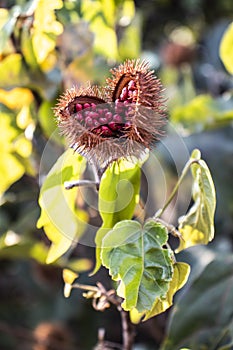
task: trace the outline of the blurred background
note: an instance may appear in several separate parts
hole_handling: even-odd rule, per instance
[[[68,300],[63,297],[62,268],[67,266],[78,272],[83,283],[93,284],[100,279],[110,289],[107,273],[104,269],[90,279],[87,274],[94,266],[94,248],[79,244],[69,256],[47,266],[45,262],[50,243],[42,229],[36,229],[36,223],[40,214],[38,199],[41,182],[66,146],[57,129],[52,110],[59,95],[67,88],[90,81],[99,84],[104,83],[110,68],[127,59],[140,58],[148,60],[165,87],[164,95],[167,100],[168,125],[167,135],[157,147],[144,170],[149,190],[146,198],[148,215],[152,215],[160,206],[164,198],[153,160],[158,161],[163,170],[167,190],[173,186],[192,149],[199,148],[211,171],[217,191],[216,239],[207,246],[197,246],[179,254],[176,259],[187,262],[193,267],[188,284],[177,296],[173,307],[167,312],[138,326],[136,338],[135,350],[147,350],[154,349],[173,350],[185,347],[192,349],[233,349],[233,179],[233,77],[225,68],[219,56],[219,47],[224,33],[233,19],[233,0],[212,1],[208,0],[35,0],[0,0],[0,349],[5,350],[93,349],[97,343],[98,328],[105,327],[106,339],[115,342],[121,342],[121,328],[119,314],[112,308],[102,313],[93,310],[90,302],[82,297],[81,292],[74,291]],[[167,219],[176,224],[177,218],[187,210],[190,200],[190,182],[188,177],[182,186],[174,208],[167,215]],[[98,218],[90,214],[90,221],[98,222]]]

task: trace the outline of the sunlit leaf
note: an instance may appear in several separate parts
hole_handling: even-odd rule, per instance
[[[63,269],[63,279],[65,283],[64,288],[64,294],[65,298],[67,298],[69,297],[72,290],[72,284],[74,281],[78,276],[78,274],[68,269]]]
[[[96,53],[103,55],[108,58],[117,59],[118,57],[118,53],[117,38],[115,30],[105,24],[101,17],[96,17],[96,18],[90,25],[90,27],[94,34],[94,46]],[[105,45],[102,44],[105,43]]]
[[[226,104],[226,101],[222,98],[215,99],[209,95],[203,95],[199,95],[194,98],[188,103],[184,105],[176,105],[171,111],[171,121],[178,124],[182,125],[182,127],[191,132],[199,132],[203,130],[210,129],[222,126],[227,125],[233,120],[233,111],[232,104]]]
[[[29,70],[20,54],[10,54],[0,62],[0,77],[1,75],[0,84],[0,88],[11,89],[17,86],[23,86],[21,87],[29,86],[34,89],[45,99],[52,100],[55,96],[57,92],[57,87],[61,79],[61,76],[58,70],[45,75],[40,71],[33,72]]]
[[[15,150],[20,156],[24,158],[28,158],[31,155],[32,151],[32,142],[26,139],[22,133],[14,142],[14,146]]]
[[[22,56],[19,54],[12,54],[4,58],[0,63],[0,77],[1,75],[0,86],[2,88],[12,88],[16,86],[23,86],[27,84],[29,84],[30,81],[28,73],[23,63]]]
[[[33,37],[30,30],[31,28],[25,25],[24,25],[22,29],[21,38],[21,49],[25,60],[27,64],[30,68],[32,70],[37,70],[39,69],[39,65],[37,61],[33,47],[32,39]]]
[[[7,91],[9,90],[0,89],[0,102],[7,106],[8,108],[13,109],[22,109],[22,108],[31,104],[33,100],[33,96],[32,92],[28,89],[24,88],[14,88],[14,89]]]
[[[119,52],[121,59],[132,59],[136,58],[140,55],[141,45],[141,21],[139,17],[139,15],[137,15],[134,19],[130,25],[125,28],[121,39],[119,43]]]
[[[182,294],[182,298],[177,302],[170,319],[167,336],[161,350],[180,350],[181,348],[200,349],[222,349],[221,345],[225,344],[227,350],[232,348],[227,346],[233,342],[232,324],[233,302],[233,257],[227,255],[221,258],[215,258],[204,270],[197,278],[193,280],[188,289]]]
[[[70,258],[68,262],[67,267],[72,270],[80,273],[91,269],[92,265],[92,261],[90,259],[84,258],[74,259],[76,258]]]
[[[114,27],[115,23],[115,8],[115,1],[113,0],[101,0],[102,9],[105,19],[106,23],[111,27]]]
[[[49,1],[43,0],[39,0],[39,1],[34,14],[33,29],[32,44],[36,59],[39,64],[43,63],[51,52],[55,49],[56,43],[56,36],[60,35],[63,31],[63,27],[61,23],[57,21],[55,15],[54,10],[62,8],[63,4],[61,0],[55,0]]]
[[[87,0],[81,4],[83,18],[90,23],[90,28],[94,34],[94,48],[96,53],[103,55],[108,58],[117,59],[118,55],[117,38],[115,28],[115,6],[114,1],[110,0],[109,1],[103,0],[94,2],[89,0]]]
[[[135,58],[139,57],[140,53],[141,39],[141,21],[140,14],[135,12],[135,5],[133,0],[127,0],[123,2],[119,12],[120,19],[119,20],[119,24],[122,29],[122,33],[119,42],[119,52],[121,59]]]
[[[77,193],[77,189],[69,190],[64,189],[64,182],[66,181],[79,179],[85,169],[85,159],[78,155],[74,154],[73,150],[68,149],[57,161],[50,171],[42,186],[39,201],[41,209],[41,215],[37,223],[38,228],[43,227],[46,234],[52,242],[47,259],[47,263],[53,262],[66,252],[71,246],[81,236],[84,231],[87,219],[87,215],[84,211],[77,210],[75,205]]]
[[[18,114],[17,113],[16,120],[17,126],[21,129],[25,130],[29,125],[34,125],[34,124],[31,113],[30,106],[28,105],[24,105]]]
[[[153,221],[148,221],[142,228],[141,224],[135,221],[125,220],[116,224],[113,229],[108,232],[103,239],[103,248],[101,252],[102,264],[109,269],[109,272],[113,279],[120,282],[116,293],[124,299],[122,306],[125,310],[129,310],[136,308],[138,312],[143,312],[150,311],[157,299],[166,297],[169,288],[169,284],[172,279],[173,269],[171,250],[163,248],[164,244],[167,242],[168,236],[166,228],[160,224]]]
[[[72,284],[74,281],[78,276],[78,274],[69,269],[63,269],[63,279],[65,283]]]
[[[131,219],[134,213],[135,207],[139,200],[140,180],[141,173],[139,165],[137,165],[123,159],[113,163],[105,172],[102,177],[99,190],[99,211],[103,221],[101,228],[98,231],[96,235],[96,266],[95,273],[101,265],[100,253],[102,244],[102,240],[106,233],[118,222],[122,220]]]
[[[195,149],[191,155],[191,159],[199,159],[199,160],[191,165],[191,169],[193,180],[192,195],[194,203],[186,215],[179,218],[179,230],[181,233],[183,238],[180,242],[177,252],[197,244],[206,244],[214,238],[214,218],[216,203],[216,197],[214,184],[209,170],[204,160],[200,159],[200,151]]]
[[[220,46],[220,56],[226,68],[230,74],[233,74],[233,23],[231,23],[228,27],[223,36]]]
[[[9,114],[0,113],[0,147],[1,151],[0,164],[0,195],[5,191],[16,181],[21,178],[24,173],[25,169],[21,162],[17,159],[13,153],[14,149],[13,140],[18,136],[18,132],[11,124],[11,115]]]

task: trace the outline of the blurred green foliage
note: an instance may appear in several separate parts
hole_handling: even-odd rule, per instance
[[[167,324],[164,318],[155,318],[139,330],[138,341],[143,349],[179,349],[183,347],[196,348],[231,349],[233,336],[232,332],[231,309],[233,294],[230,283],[232,270],[233,195],[232,186],[233,156],[232,129],[233,107],[232,52],[232,27],[227,28],[233,18],[233,5],[231,0],[213,2],[209,0],[179,1],[146,0],[142,2],[130,0],[50,0],[0,0],[0,244],[1,273],[0,278],[0,348],[8,350],[32,349],[31,337],[36,326],[42,322],[55,320],[67,325],[73,335],[76,349],[91,349],[96,342],[97,329],[100,325],[99,317],[106,318],[108,337],[117,340],[121,337],[116,329],[115,314],[97,315],[77,295],[64,303],[62,292],[61,269],[67,267],[81,273],[93,268],[93,252],[86,247],[73,248],[68,255],[55,261],[49,266],[45,264],[50,247],[43,230],[35,228],[40,212],[37,202],[41,185],[52,166],[64,150],[64,141],[57,131],[52,109],[59,94],[67,88],[87,81],[102,82],[110,66],[127,58],[148,58],[165,85],[171,126],[177,129],[189,149],[200,148],[212,172],[216,186],[218,199],[216,225],[216,240],[208,247],[196,247],[180,253],[180,259],[189,262],[192,266],[189,286],[183,292],[174,311],[168,315],[169,323],[167,334],[165,330]],[[177,176],[174,164],[167,155],[165,140],[156,153],[169,180],[168,188]],[[179,150],[175,143],[171,145],[177,155],[177,163],[185,160],[179,158]],[[159,191],[159,178],[151,192]],[[89,216],[98,221],[92,211]],[[56,260],[50,250],[51,260]],[[168,141],[174,136],[169,132]],[[224,32],[224,41],[219,46]],[[180,215],[178,207],[176,217]],[[82,214],[83,207],[79,202]],[[88,333],[88,337],[81,336]]]

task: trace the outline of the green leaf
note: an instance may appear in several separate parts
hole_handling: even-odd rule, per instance
[[[212,97],[209,95],[202,94],[195,97],[191,101],[184,105],[177,105],[172,109],[171,114],[171,121],[182,125],[182,127],[191,132],[199,132],[203,130],[209,130],[207,129],[217,128],[221,126],[228,125],[233,119],[232,103],[226,104],[226,100],[221,97],[217,99]]]
[[[170,319],[168,331],[166,339],[161,349],[164,350],[180,350],[180,348],[185,347],[192,349],[222,349],[221,344],[226,346],[232,343],[233,339],[233,334],[232,330],[233,324],[232,320],[233,310],[233,260],[232,256],[225,256],[222,258],[215,258],[195,280],[191,284],[182,296],[182,298],[177,302]],[[233,349],[230,347],[223,347],[223,349]]]
[[[32,36],[30,31],[30,27],[24,25],[22,29],[21,36],[21,48],[23,55],[24,58],[27,64],[30,68],[32,70],[37,71],[35,70],[40,70],[33,48],[32,41]]]
[[[220,57],[223,63],[230,74],[233,74],[233,21],[228,27],[223,36],[222,40],[220,44]]]
[[[214,184],[209,170],[204,160],[200,159],[200,150],[194,150],[190,158],[199,160],[191,165],[191,170],[193,179],[192,196],[194,203],[186,215],[179,218],[179,230],[181,233],[183,238],[180,242],[177,252],[197,244],[206,244],[214,238],[214,217],[216,205],[216,197]]]
[[[50,138],[59,144],[63,143],[62,142],[62,138],[60,134],[59,133],[55,120],[52,110],[52,108],[55,104],[54,101],[50,102],[51,101],[44,101],[40,106],[38,113],[38,118],[41,126],[46,137]]]
[[[174,271],[173,275],[172,280],[170,283],[168,291],[166,296],[167,297],[156,300],[150,311],[146,312],[143,321],[145,321],[154,316],[159,314],[163,312],[170,307],[173,303],[173,297],[176,292],[184,286],[187,281],[190,271],[190,266],[187,264],[182,262],[178,262],[174,264]]]
[[[103,240],[103,247],[101,253],[102,264],[109,269],[109,272],[113,279],[120,282],[117,290],[117,294],[124,299],[122,306],[125,310],[131,310],[135,307],[138,312],[150,311],[156,301],[166,296],[173,273],[173,265],[171,251],[162,247],[167,243],[168,236],[166,228],[160,224],[153,221],[147,221],[143,228],[139,222],[126,220],[118,223],[106,235]]]
[[[116,32],[115,32],[114,28],[107,26],[104,22],[100,16],[99,16],[95,18],[95,19],[90,25],[90,27],[94,34],[95,34],[94,45],[95,52],[98,54],[103,55],[108,58],[117,60],[118,56],[118,48]],[[107,44],[103,45],[103,42]]]
[[[68,149],[57,161],[47,176],[41,189],[39,201],[41,209],[41,215],[37,223],[37,227],[39,228],[43,227],[46,234],[52,242],[52,244],[47,257],[47,263],[53,262],[66,252],[77,239],[81,236],[84,231],[87,218],[86,212],[78,211],[77,210],[75,205],[77,193],[76,189],[70,190],[66,190],[64,187],[64,182],[66,181],[79,179],[85,169],[85,159],[79,155],[74,154],[73,150]]]
[[[94,48],[96,53],[112,59],[118,59],[118,48],[117,37],[115,29],[115,5],[113,0],[103,0],[94,2],[90,0],[86,0],[85,2],[83,1],[81,5],[83,18],[90,24],[90,28],[94,35]]]
[[[124,159],[122,159],[111,164],[103,175],[100,183],[99,194],[99,211],[103,222],[101,228],[97,231],[96,238],[96,267],[93,273],[94,273],[101,267],[101,260],[100,255],[102,244],[102,239],[111,228],[118,222],[122,220],[131,219],[134,213],[135,207],[139,200],[140,182],[141,171],[140,170],[139,164],[135,164]]]
[[[99,211],[103,222],[103,226],[107,228],[111,228],[119,221],[126,219],[130,219],[133,215],[135,206],[139,201],[140,179],[141,172],[139,165],[122,159],[112,164],[105,172],[101,180],[99,191]]]

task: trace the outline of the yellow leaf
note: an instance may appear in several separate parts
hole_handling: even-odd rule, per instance
[[[133,324],[137,324],[140,323],[141,320],[144,315],[143,311],[142,313],[138,312],[139,311],[135,308],[134,307],[131,311],[130,309],[130,319]]]
[[[14,144],[15,150],[20,156],[24,158],[28,158],[31,155],[32,151],[32,142],[26,139],[23,134],[15,140]]]
[[[227,69],[230,74],[233,74],[233,21],[228,27],[223,36],[222,40],[220,44],[220,56],[226,69]]]
[[[25,88],[14,88],[13,90],[7,91],[3,89],[0,89],[0,102],[7,106],[8,108],[13,109],[21,109],[25,106],[27,106],[32,103],[33,99],[33,96],[30,90]]]
[[[18,133],[17,131],[11,124],[11,115],[4,113],[0,113],[0,147],[1,153],[7,152],[9,153],[14,150],[12,142],[18,135]]]
[[[78,276],[78,274],[69,269],[63,269],[63,279],[65,283],[72,284],[74,281]]]
[[[72,289],[72,285],[74,281],[78,276],[78,274],[68,269],[63,269],[63,279],[65,283],[64,290],[64,295],[67,299],[69,297]]]
[[[21,178],[24,173],[24,167],[12,154],[8,153],[1,153],[0,162],[0,195],[4,192],[16,181]]]
[[[32,123],[32,118],[31,116],[30,109],[29,105],[24,105],[16,117],[16,122],[18,127],[24,130],[28,126]]]
[[[76,209],[76,204],[77,190],[66,190],[64,187],[64,181],[77,180],[85,169],[85,159],[75,153],[69,148],[57,161],[49,173],[41,189],[39,201],[41,209],[41,215],[37,223],[37,227],[39,228],[43,227],[46,234],[52,243],[52,244],[49,250],[46,262],[51,263],[56,260],[68,250],[75,241],[77,239],[83,234],[87,220],[87,213]]]
[[[98,54],[101,54],[109,58],[116,59],[118,58],[118,49],[116,33],[114,29],[110,27],[105,24],[101,17],[96,17],[96,19],[91,23],[90,27],[93,32],[95,36],[94,41],[94,45],[95,49]]]
[[[34,14],[33,30],[32,35],[32,42],[33,48],[37,62],[41,65],[47,58],[50,53],[55,49],[56,43],[56,36],[60,35],[63,31],[63,27],[61,23],[57,21],[54,10],[62,8],[63,4],[61,0],[48,1],[44,0],[40,0]],[[46,65],[45,67],[40,67],[42,68],[49,69]]]
[[[47,57],[50,52],[55,49],[56,43],[53,39],[51,39],[46,33],[40,32],[38,32],[33,36],[32,41],[33,47],[37,60],[39,64],[43,62]]]

